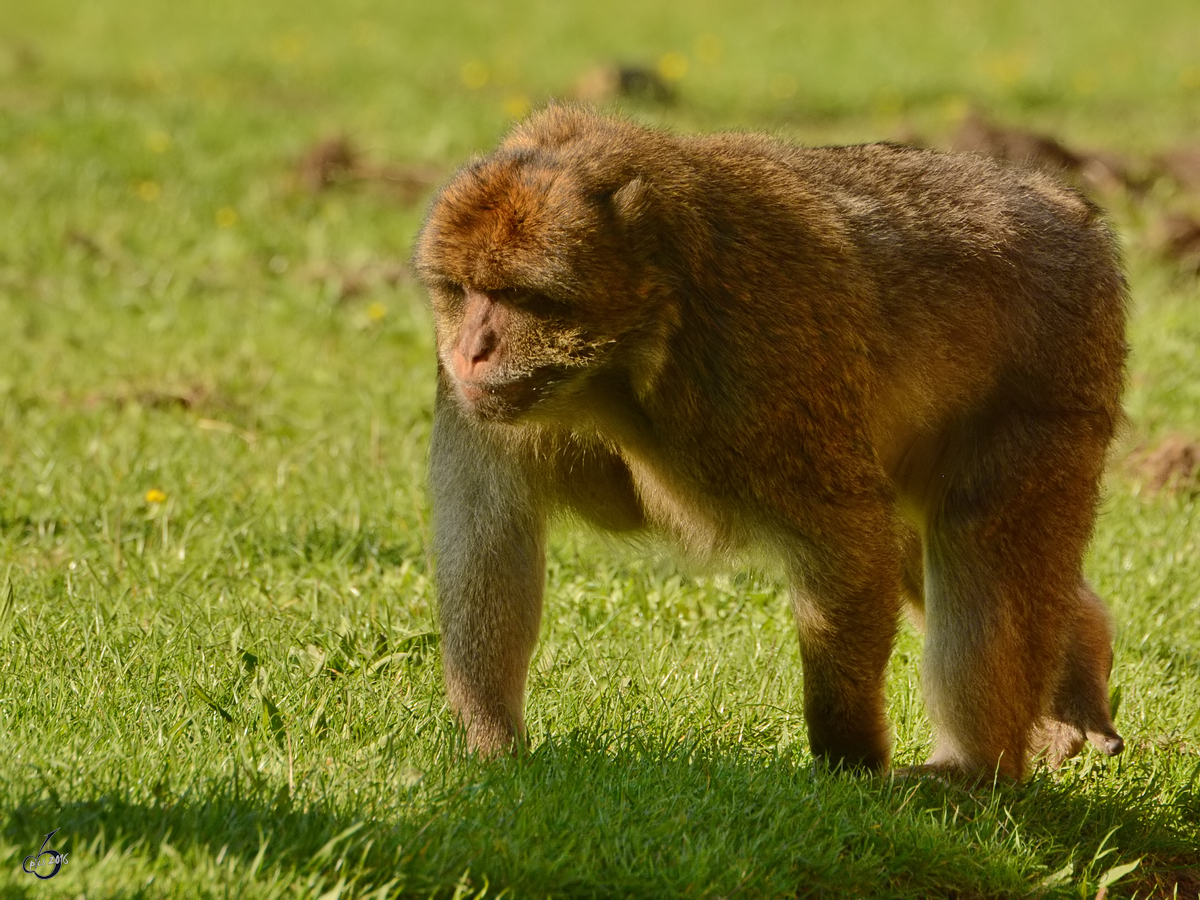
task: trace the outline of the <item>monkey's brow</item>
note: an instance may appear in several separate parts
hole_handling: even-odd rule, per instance
[[[428,288],[432,290],[454,293],[462,293],[465,288],[462,280],[443,272],[434,270],[422,270],[421,276]]]
[[[541,298],[550,299],[545,293],[533,288],[521,285],[514,284],[513,286],[494,289],[486,292],[495,298],[516,301],[537,297]]]

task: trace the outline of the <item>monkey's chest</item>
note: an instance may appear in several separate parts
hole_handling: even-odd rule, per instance
[[[753,544],[753,515],[738,498],[719,492],[703,480],[681,473],[657,467],[642,458],[625,456],[639,502],[652,529],[675,542],[687,556],[699,559],[740,556]]]

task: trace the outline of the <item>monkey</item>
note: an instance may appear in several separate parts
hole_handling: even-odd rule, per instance
[[[412,264],[431,301],[439,366],[428,476],[434,515],[433,551],[447,695],[472,750],[487,757],[517,750],[528,740],[523,715],[527,674],[540,626],[547,521],[563,513],[617,534],[667,534],[686,555],[732,564],[763,554],[787,577],[801,654],[804,715],[812,754],[833,769],[881,771],[891,766],[891,740],[884,705],[885,671],[906,599],[924,625],[923,682],[936,745],[922,772],[1020,780],[1037,760],[1055,766],[1090,742],[1111,756],[1124,746],[1110,718],[1108,691],[1114,633],[1103,603],[1082,576],[1108,447],[1123,418],[1127,289],[1118,247],[1098,208],[1050,176],[975,157],[883,144],[812,148],[749,132],[682,136],[576,106],[551,104],[515,127],[493,153],[470,160],[434,196],[416,241]]]

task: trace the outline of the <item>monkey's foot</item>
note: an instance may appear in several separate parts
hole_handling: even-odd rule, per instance
[[[1124,745],[1122,737],[1109,725],[1102,729],[1085,731],[1076,725],[1048,717],[1039,722],[1031,737],[1031,757],[1035,764],[1053,769],[1059,767],[1067,760],[1077,755],[1088,741],[1106,756],[1114,756],[1122,752]]]

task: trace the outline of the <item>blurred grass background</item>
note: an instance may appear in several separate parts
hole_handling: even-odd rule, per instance
[[[1173,434],[1185,449],[1200,436],[1200,289],[1189,257],[1164,253],[1163,221],[1200,213],[1197,191],[1158,172],[1162,153],[1200,145],[1200,9],[1192,2],[666,3],[207,3],[49,1],[0,5],[0,806],[0,888],[7,896],[83,896],[632,895],[1097,896],[1196,896],[1200,886],[1200,543],[1195,482],[1155,492],[1139,462]],[[438,667],[423,475],[435,376],[430,318],[406,264],[431,186],[532,106],[573,93],[590,70],[619,63],[640,66],[675,92],[675,103],[613,97],[616,109],[674,129],[765,128],[808,143],[893,139],[949,144],[971,111],[1125,161],[1134,181],[1097,192],[1126,244],[1134,296],[1129,428],[1115,457],[1088,575],[1111,603],[1119,632],[1113,680],[1127,752],[1111,763],[1087,753],[1063,771],[988,791],[837,777],[811,770],[800,709],[800,658],[779,587],[745,572],[697,577],[664,558],[563,529],[552,542],[545,625],[530,684],[531,757],[486,768],[457,760]],[[930,746],[919,686],[920,638],[904,631],[889,684],[898,762],[918,761]],[[20,869],[52,829],[70,863],[44,883]],[[354,166],[321,169],[335,138],[353,151]]]

